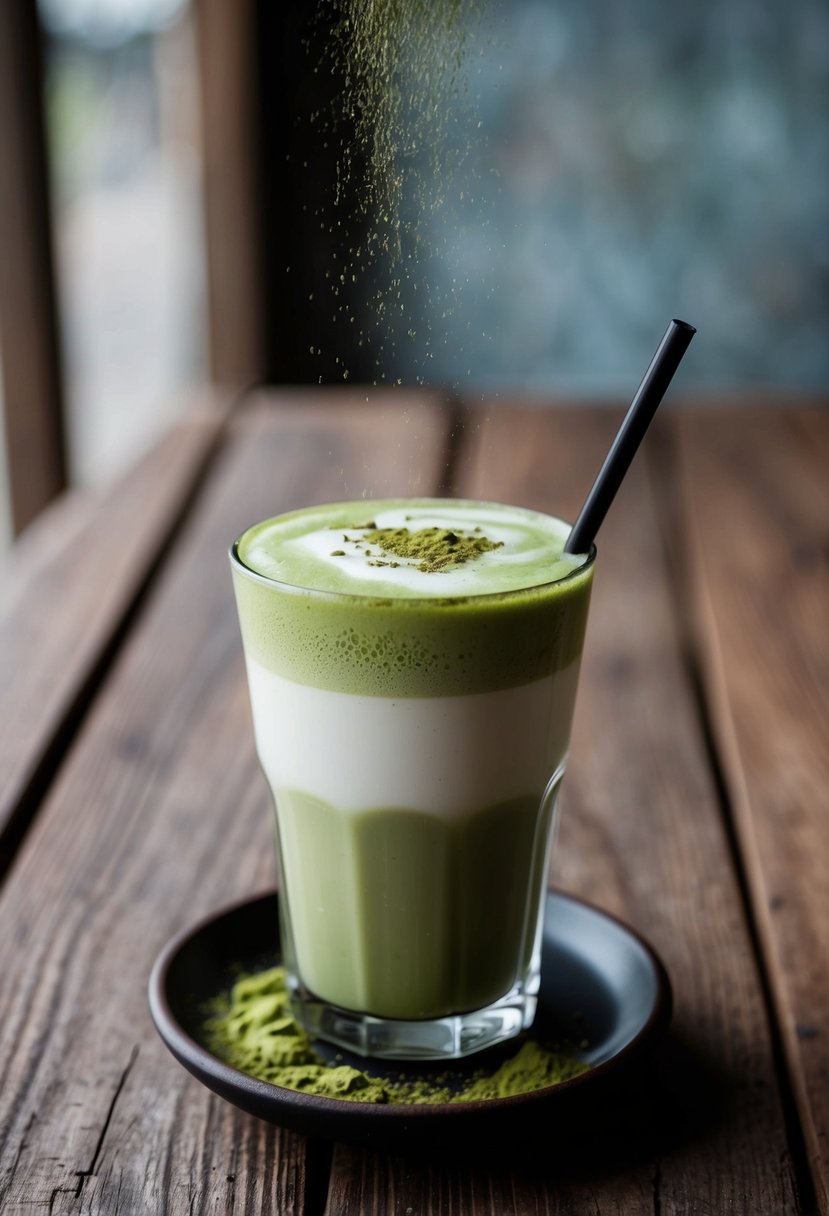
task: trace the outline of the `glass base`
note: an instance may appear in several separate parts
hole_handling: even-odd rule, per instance
[[[361,1056],[405,1060],[441,1060],[458,1059],[511,1039],[532,1024],[537,1005],[538,977],[537,972],[529,983],[523,983],[492,1004],[480,1010],[432,1019],[410,1021],[385,1018],[343,1009],[318,999],[297,984],[291,985],[293,1013],[312,1037],[323,1039]]]

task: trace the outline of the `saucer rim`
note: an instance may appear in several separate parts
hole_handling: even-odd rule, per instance
[[[369,1119],[380,1123],[398,1120],[459,1119],[475,1114],[503,1112],[550,1102],[551,1098],[563,1099],[593,1088],[625,1068],[666,1030],[672,1014],[673,1000],[670,978],[662,960],[646,938],[619,917],[578,896],[551,887],[545,897],[545,921],[552,902],[565,901],[615,926],[639,948],[653,973],[655,997],[646,1017],[632,1038],[607,1059],[593,1065],[584,1073],[542,1088],[508,1096],[453,1103],[368,1103],[334,1098],[288,1089],[241,1072],[218,1058],[186,1031],[174,1013],[167,993],[171,968],[180,953],[191,941],[222,920],[258,902],[278,901],[279,892],[272,888],[241,898],[214,910],[172,936],[158,954],[149,976],[148,1003],[156,1030],[175,1058],[207,1087],[243,1109],[250,1109],[234,1096],[250,1096],[259,1105],[273,1107],[273,1122],[287,1122],[275,1116],[293,1111],[312,1116],[318,1114],[346,1120]],[[434,1062],[447,1069],[457,1061]]]

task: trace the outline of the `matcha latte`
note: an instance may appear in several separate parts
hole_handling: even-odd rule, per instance
[[[258,753],[275,801],[282,870],[283,944],[299,1015],[312,1031],[366,1054],[436,1058],[462,1055],[515,1034],[532,1020],[538,983],[540,918],[557,791],[565,763],[592,577],[592,556],[563,555],[567,523],[512,506],[457,500],[406,499],[324,505],[284,515],[249,528],[232,548],[232,567],[244,645]]]

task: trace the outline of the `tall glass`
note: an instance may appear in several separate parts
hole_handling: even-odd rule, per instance
[[[280,917],[283,954],[296,1013],[312,1033],[367,1056],[432,1059],[459,1057],[513,1036],[532,1023],[539,985],[541,920],[558,794],[565,765],[596,550],[562,577],[544,584],[503,592],[444,597],[359,594],[302,587],[257,573],[239,556],[251,529],[232,546],[231,564],[245,652],[258,754],[274,799],[281,871]]]

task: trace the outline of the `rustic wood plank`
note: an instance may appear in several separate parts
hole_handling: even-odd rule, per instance
[[[754,410],[748,415],[737,410],[682,414],[677,427],[682,473],[682,507],[690,536],[687,584],[699,665],[732,807],[754,911],[821,1210],[829,1213],[829,870],[829,817],[825,814],[829,769],[826,726],[829,721],[829,554],[826,529],[829,516],[829,410]]]
[[[642,459],[636,462],[603,529],[554,877],[563,886],[622,916],[650,937],[666,962],[674,984],[676,1017],[669,1040],[629,1095],[591,1119],[562,1150],[555,1132],[525,1152],[507,1145],[487,1157],[446,1165],[337,1147],[327,1216],[350,1212],[435,1211],[476,1214],[535,1213],[589,1214],[659,1212],[785,1213],[798,1210],[758,977],[714,787],[682,658],[651,486]],[[607,412],[492,408],[483,422],[471,417],[468,441],[459,454],[456,493],[522,503],[573,518],[609,443],[619,417]]]
[[[12,519],[15,534],[20,532],[67,483],[60,348],[55,299],[49,193],[42,95],[44,83],[36,0],[8,0],[0,6],[0,331],[2,335],[2,373]]]
[[[204,1090],[173,1062],[150,1025],[145,993],[150,964],[168,935],[208,910],[273,883],[274,870],[268,797],[254,758],[246,685],[227,560],[227,545],[254,518],[347,493],[399,493],[438,484],[446,437],[433,399],[373,395],[368,403],[345,393],[330,409],[288,397],[238,418],[189,521],[170,547],[168,560],[17,859],[0,898],[0,956],[14,983],[0,985],[0,1128],[4,1129],[0,1208],[14,1216],[40,1209],[54,1213],[132,1213],[175,1214],[304,1212],[309,1179],[305,1141],[250,1119]]]
[[[219,436],[231,396],[203,396],[190,414],[161,440],[117,486],[99,493],[75,493],[36,520],[3,563],[0,611],[0,873],[48,777],[60,757],[68,734],[103,662],[188,499]]]

